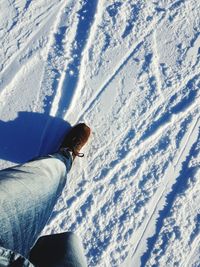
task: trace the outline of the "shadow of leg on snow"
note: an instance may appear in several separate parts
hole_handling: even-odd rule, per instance
[[[10,161],[16,163],[23,163],[35,157],[42,156],[57,151],[61,142],[62,142],[63,138],[66,133],[70,128],[70,124],[62,119],[51,116],[45,113],[19,112],[17,117],[13,120],[5,122],[0,119],[0,159]]]

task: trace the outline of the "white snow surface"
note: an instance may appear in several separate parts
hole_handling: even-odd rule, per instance
[[[73,168],[67,178],[67,185],[55,208],[50,221],[44,230],[47,234],[73,230],[80,236],[83,242],[89,266],[179,266],[183,267],[200,266],[200,122],[199,114],[200,102],[200,0],[161,0],[157,1],[135,0],[81,0],[77,1],[69,0],[0,0],[0,169],[25,162],[31,158],[55,152],[69,126],[84,121],[92,128],[92,135],[88,144],[83,150],[85,157],[75,160]]]

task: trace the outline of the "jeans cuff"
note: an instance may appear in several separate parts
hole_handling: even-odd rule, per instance
[[[68,150],[59,150],[58,152],[51,155],[53,157],[62,160],[65,165],[67,169],[67,171],[71,171],[69,170],[71,169],[73,160],[72,155]]]

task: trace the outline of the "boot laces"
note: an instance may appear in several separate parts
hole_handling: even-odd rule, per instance
[[[82,141],[81,142],[81,137],[77,138],[75,137],[71,140],[73,140],[75,144],[71,149],[71,153],[72,151],[73,155],[80,157],[84,157],[84,153],[77,152],[77,147],[79,147],[80,146]]]

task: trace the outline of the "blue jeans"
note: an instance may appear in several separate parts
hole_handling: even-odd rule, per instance
[[[52,155],[34,160],[24,164],[3,170],[0,173],[0,246],[20,254],[27,258],[28,258],[31,249],[37,240],[41,232],[49,219],[55,204],[63,189],[66,183],[66,176],[70,169],[72,164],[72,158],[69,152],[64,155],[60,153],[56,153]],[[70,252],[64,256],[65,264],[60,266],[86,266],[86,261],[81,246],[74,235],[69,233],[66,237],[65,247]],[[70,243],[72,248],[70,251]],[[73,265],[73,258],[75,263]]]

